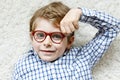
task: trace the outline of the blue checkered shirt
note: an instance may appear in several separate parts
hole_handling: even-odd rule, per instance
[[[15,80],[93,80],[92,77],[92,69],[95,64],[102,56],[108,48],[110,45],[110,44],[114,39],[117,35],[120,30],[120,22],[116,19],[111,16],[101,12],[95,11],[97,10],[92,10],[84,8],[81,8],[83,13],[80,19],[81,22],[87,23],[98,29],[98,31],[94,38],[89,42],[85,45],[81,47],[71,47],[71,49],[70,50],[65,52],[64,55],[55,61],[51,62],[45,62],[38,57],[38,56],[33,49],[29,50],[27,54],[28,55],[26,55],[16,63],[14,72],[13,77],[12,79]]]

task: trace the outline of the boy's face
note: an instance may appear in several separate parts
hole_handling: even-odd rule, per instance
[[[69,43],[66,36],[60,41],[62,42],[56,43],[53,41],[54,40],[59,40],[56,38],[60,38],[60,36],[55,34],[55,36],[52,36],[53,38],[54,39],[52,40],[49,35],[45,36],[47,37],[45,38],[40,42],[36,41],[38,40],[38,38],[36,40],[35,37],[34,38],[32,34],[31,36],[32,40],[32,44],[34,49],[37,53],[40,58],[45,61],[49,61],[47,62],[53,61],[60,57],[65,53],[63,52],[67,49],[65,48],[70,48],[71,45],[73,41]],[[50,34],[48,33],[61,32],[60,29],[55,27],[51,22],[47,20],[42,18],[42,20],[40,17],[40,19],[36,21],[36,26],[37,26],[35,30],[44,31],[44,32]],[[39,36],[40,38],[39,39],[41,39],[42,39],[44,35],[40,33]]]

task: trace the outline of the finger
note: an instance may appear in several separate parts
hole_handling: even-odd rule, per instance
[[[61,21],[60,26],[61,24],[61,29],[62,33],[67,34],[71,33],[71,30],[69,26],[69,23],[64,21]]]
[[[60,28],[62,33],[65,33],[65,29],[64,26],[65,26],[63,21],[61,21],[60,24]]]
[[[64,25],[62,24],[63,25],[62,28],[64,30],[61,32],[65,34],[70,33],[70,29],[68,24],[66,22]]]
[[[69,24],[71,32],[74,32],[76,30],[74,25],[71,23]]]
[[[61,31],[62,33],[66,33],[65,28],[62,26],[60,26]]]
[[[78,21],[74,21],[73,24],[76,29],[78,29],[79,28]]]
[[[70,23],[65,23],[64,26],[61,27],[62,33],[67,34],[69,34],[76,30],[75,26],[71,23],[73,22],[68,22]],[[62,24],[63,26],[63,23]]]

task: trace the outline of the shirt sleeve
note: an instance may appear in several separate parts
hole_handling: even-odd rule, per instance
[[[84,46],[82,47],[81,51],[85,58],[87,58],[87,59],[89,62],[92,68],[93,65],[94,66],[95,63],[102,57],[103,53],[107,50],[110,45],[110,44],[114,39],[117,35],[120,30],[120,21],[113,17],[105,13],[96,11],[97,10],[92,10],[85,8],[81,8],[82,12],[82,15],[80,19],[81,22],[87,23],[98,29],[98,31],[95,37],[88,43]]]

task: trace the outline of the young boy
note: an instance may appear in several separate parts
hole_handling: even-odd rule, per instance
[[[14,70],[13,80],[92,80],[92,69],[97,61],[98,61],[106,50],[107,50],[111,43],[117,35],[120,30],[120,22],[116,19],[104,13],[93,10],[90,10],[85,8],[81,8],[71,9],[65,5],[60,2],[53,2],[37,10],[31,19],[30,24],[30,35],[33,48],[27,52],[29,53],[28,54],[18,61],[18,62],[15,66],[15,72]],[[85,45],[81,47],[73,47],[72,44],[74,40],[74,31],[78,29],[78,21],[91,24],[93,26],[99,30],[95,37],[88,43]]]

